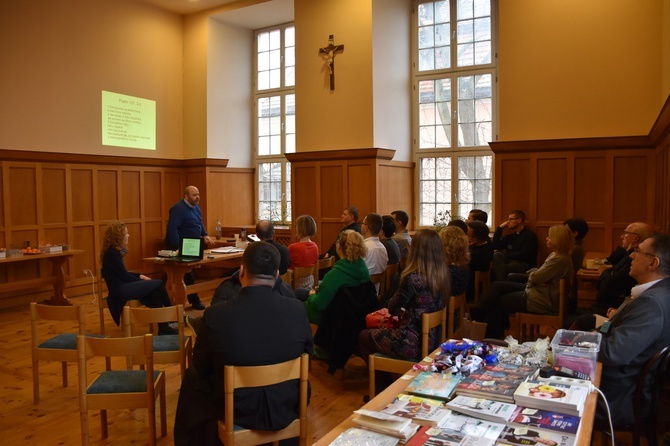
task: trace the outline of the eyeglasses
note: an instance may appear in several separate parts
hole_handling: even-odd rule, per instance
[[[642,254],[647,255],[651,257],[657,257],[655,254],[646,252],[640,250],[639,247],[636,247],[632,250],[637,254]]]

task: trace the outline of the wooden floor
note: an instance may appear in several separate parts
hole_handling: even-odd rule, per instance
[[[53,445],[81,445],[76,364],[69,364],[69,387],[63,388],[61,382],[60,363],[40,362],[40,405],[33,405],[29,310],[27,306],[20,308],[0,311],[0,379],[2,390],[0,397],[0,431],[2,435],[2,444],[9,445],[38,444],[42,446]],[[313,360],[310,373],[312,396],[308,411],[309,422],[308,439],[310,444],[320,438],[363,404],[363,395],[367,393],[367,370],[363,361],[357,358],[350,360],[343,375],[340,370],[334,377],[326,373],[326,363]],[[90,442],[94,445],[147,444],[146,409],[108,411],[109,439],[102,440],[100,434],[99,412],[89,412]],[[167,377],[167,404],[168,436],[157,440],[159,445],[172,445],[174,420],[181,378],[178,365],[160,365]],[[97,304],[93,303],[93,296],[71,299],[74,305],[86,305],[87,332],[99,332]],[[54,333],[77,330],[72,323],[46,323],[41,329]],[[116,327],[107,313],[107,325],[108,335],[121,337],[121,330]],[[211,294],[202,296],[206,304]],[[202,312],[192,311],[192,315],[197,316]],[[103,369],[102,363],[94,372]]]

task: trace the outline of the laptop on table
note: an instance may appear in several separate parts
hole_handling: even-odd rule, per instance
[[[179,255],[174,257],[164,259],[174,262],[184,262],[186,263],[199,261],[203,259],[204,249],[204,240],[199,237],[183,237],[180,242]]]

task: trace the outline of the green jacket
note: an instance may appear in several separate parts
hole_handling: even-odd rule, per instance
[[[358,286],[370,280],[370,276],[367,266],[362,258],[359,258],[353,262],[343,259],[338,260],[333,267],[324,277],[320,285],[316,294],[311,294],[305,302],[305,306],[310,323],[316,324],[320,323],[322,313],[329,304],[337,292],[340,287]]]

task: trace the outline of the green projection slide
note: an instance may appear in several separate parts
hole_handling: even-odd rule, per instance
[[[156,150],[156,102],[151,100],[114,93],[102,90],[102,145],[150,150]]]

